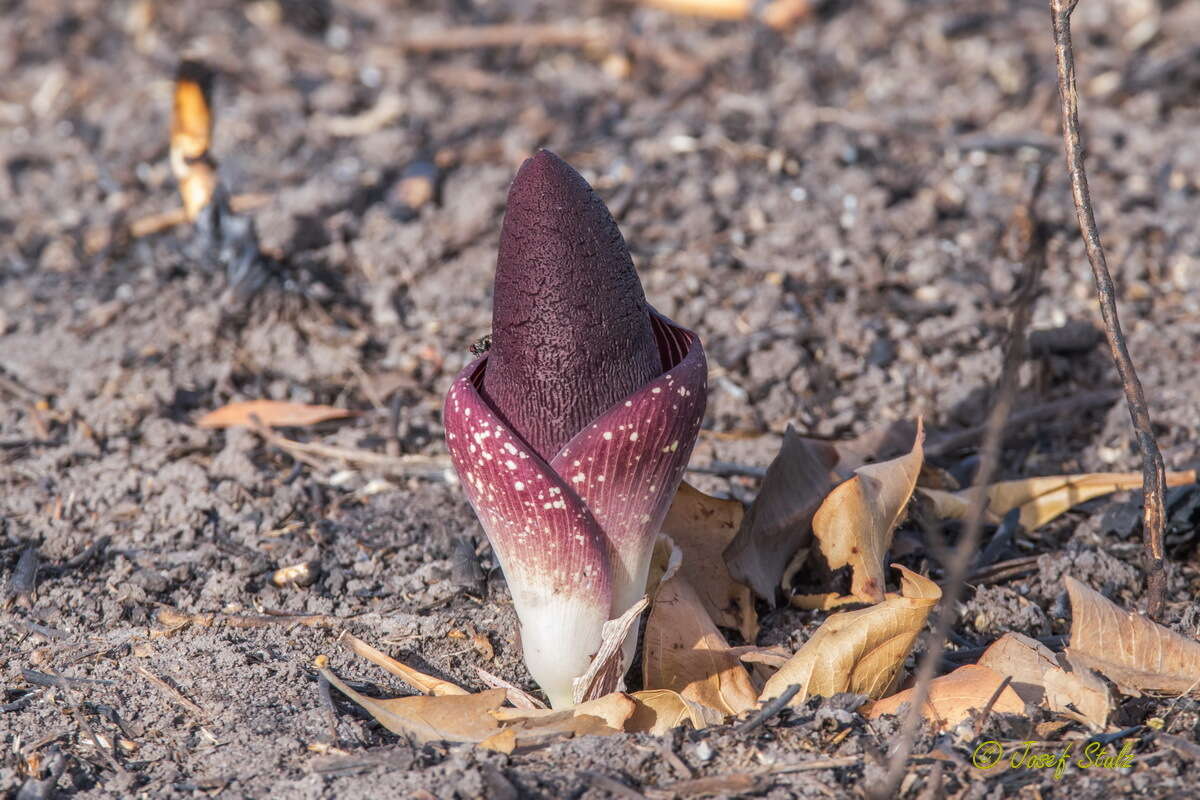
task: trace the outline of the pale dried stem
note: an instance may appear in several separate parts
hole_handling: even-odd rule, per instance
[[[1022,203],[1017,207],[1012,224],[1023,269],[1021,288],[1017,296],[1001,373],[996,388],[996,400],[987,420],[976,484],[970,494],[970,503],[964,531],[948,560],[942,596],[932,636],[918,666],[913,693],[908,712],[903,719],[897,743],[891,754],[887,773],[881,782],[867,791],[871,797],[890,798],[895,796],[908,764],[932,681],[940,664],[950,629],[956,618],[956,611],[982,531],[987,501],[986,487],[992,482],[998,465],[1005,428],[1017,391],[1017,371],[1025,356],[1026,336],[1045,256],[1043,243],[1033,210],[1042,182],[1043,165],[1039,162],[1032,168]]]

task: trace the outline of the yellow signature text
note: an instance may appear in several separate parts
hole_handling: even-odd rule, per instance
[[[1026,741],[1006,749],[999,741],[989,740],[977,745],[972,755],[972,764],[983,770],[990,770],[1005,761],[1011,769],[1053,769],[1054,778],[1061,778],[1069,764],[1081,769],[1099,768],[1104,769],[1118,769],[1132,767],[1134,758],[1132,751],[1134,741],[1126,741],[1118,753],[1113,754],[1102,742],[1091,741],[1076,755],[1074,742],[1068,743],[1059,750],[1039,750],[1047,745],[1036,741]]]

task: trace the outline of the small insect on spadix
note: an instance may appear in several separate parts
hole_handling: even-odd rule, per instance
[[[479,356],[485,354],[490,350],[492,341],[491,334],[487,334],[474,341],[468,348],[472,355]]]

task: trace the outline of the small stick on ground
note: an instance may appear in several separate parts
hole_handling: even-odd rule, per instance
[[[1050,0],[1058,74],[1064,145],[1076,214],[1095,281],[1107,340],[1122,383],[1138,446],[1143,458],[1144,538],[1147,579],[1147,615],[1155,621],[1162,616],[1165,582],[1165,553],[1163,543],[1165,520],[1164,506],[1165,466],[1153,430],[1143,390],[1130,355],[1118,316],[1114,286],[1106,261],[1091,201],[1079,129],[1078,104],[1070,21],[1077,0]]]
[[[950,555],[933,634],[919,664],[909,710],[902,721],[897,743],[893,748],[885,777],[867,791],[870,798],[895,798],[908,763],[932,680],[940,663],[970,567],[979,543],[988,497],[986,488],[992,481],[998,466],[1007,420],[1017,393],[1017,372],[1025,357],[1027,332],[1045,260],[1044,237],[1034,215],[1034,207],[1041,188],[1044,166],[1040,160],[1032,167],[1026,183],[1025,197],[1015,211],[1011,227],[1016,239],[1014,256],[1022,262],[1023,267],[1001,372],[995,391],[996,401],[989,415],[983,440],[976,486],[969,493],[970,501],[964,532]]]
[[[343,624],[345,620],[321,614],[310,615],[270,614],[260,616],[254,615],[215,614],[189,614],[170,608],[163,608],[156,615],[157,621],[173,631],[189,625],[195,625],[201,627],[215,627],[226,626],[236,628],[254,628],[278,625],[295,625],[311,627],[333,627]]]
[[[851,756],[825,758],[768,768],[761,774],[787,774],[847,767],[860,765],[864,758],[863,754]]]
[[[401,50],[411,52],[433,52],[516,46],[533,48],[540,47],[584,47],[606,44],[611,40],[611,32],[600,26],[572,22],[555,24],[508,24],[465,26],[422,34],[416,34],[400,40],[394,45]]]
[[[97,752],[105,758],[116,772],[126,772],[124,765],[112,754],[105,747],[84,715],[68,681],[61,678],[52,668],[48,674],[59,681],[56,686],[63,694],[67,702],[70,712],[80,726],[87,734]]]
[[[1007,675],[997,687],[990,697],[980,714],[975,721],[973,729],[975,739],[980,736],[993,709],[999,697],[1003,692],[1012,683],[1012,675]]]
[[[738,734],[746,734],[758,728],[788,705],[801,688],[801,684],[790,684],[783,693],[769,701],[751,718],[735,729]]]
[[[8,608],[15,604],[27,607],[31,606],[31,599],[36,589],[36,580],[40,562],[39,553],[37,547],[28,547],[21,554],[6,587],[7,598],[4,603],[4,609]]]
[[[129,235],[133,238],[142,238],[159,233],[190,221],[187,211],[182,206],[168,211],[156,213],[133,220],[128,226]],[[229,200],[230,209],[237,214],[258,209],[271,201],[271,195],[260,193],[245,193],[231,196]]]
[[[1018,575],[1037,570],[1040,556],[1029,556],[1011,559],[995,563],[977,570],[967,577],[967,582],[973,584],[990,584],[999,582]]]
[[[207,721],[207,715],[202,708],[186,697],[177,689],[165,681],[139,665],[135,665],[133,669],[157,688],[166,694],[170,699],[196,716],[202,721]]]
[[[446,471],[450,466],[450,458],[442,456],[408,455],[391,456],[371,451],[333,446],[315,442],[301,442],[285,438],[261,424],[252,428],[270,444],[280,448],[315,468],[323,465],[316,458],[334,459],[379,468],[388,473],[394,475],[444,481]]]
[[[811,16],[814,9],[814,3],[809,0],[770,0],[766,3],[753,0],[640,0],[641,4],[677,14],[724,20],[739,20],[756,18],[775,30],[786,30],[798,22]]]
[[[1006,424],[1006,434],[1016,432],[1035,422],[1057,419],[1076,414],[1092,409],[1110,405],[1120,395],[1113,390],[1096,390],[1076,394],[1070,397],[1046,403],[1013,413]],[[938,438],[924,449],[927,457],[936,457],[948,455],[972,445],[985,435],[985,425],[981,425],[946,435]]]

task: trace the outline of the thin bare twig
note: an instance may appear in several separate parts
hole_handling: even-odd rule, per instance
[[[824,758],[770,767],[758,774],[768,774],[775,775],[796,773],[857,766],[863,762],[864,755],[856,755],[852,756]]]
[[[992,584],[1018,575],[1037,570],[1040,556],[1029,556],[1016,558],[994,563],[975,571],[967,578],[967,582],[973,584]]]
[[[783,693],[769,701],[751,718],[736,728],[736,733],[743,734],[751,732],[762,725],[788,705],[801,688],[801,684],[790,684]]]
[[[168,631],[174,631],[186,626],[249,628],[268,627],[276,625],[290,625],[310,627],[336,627],[345,623],[344,619],[322,614],[301,615],[285,614],[247,615],[208,613],[190,614],[171,608],[161,608],[156,616],[157,621],[167,627]]]
[[[70,712],[80,726],[87,734],[97,752],[105,759],[116,772],[126,772],[124,765],[112,754],[107,749],[98,737],[83,712],[78,701],[67,680],[63,679],[54,669],[48,667],[49,675],[58,681],[56,686],[63,694],[67,702]]]
[[[188,222],[187,212],[181,206],[167,211],[153,214],[133,220],[128,226],[128,233],[133,238],[141,238],[159,233],[174,227]],[[228,200],[231,210],[238,213],[255,210],[269,203],[272,196],[262,193],[245,193],[231,196]]]
[[[133,669],[166,695],[174,702],[198,717],[202,721],[207,721],[208,715],[202,708],[185,696],[176,688],[140,665],[134,665]]]
[[[446,471],[451,465],[448,457],[411,454],[392,456],[371,451],[327,445],[316,442],[302,442],[285,438],[259,422],[251,428],[268,443],[275,446],[315,468],[323,466],[318,458],[335,459],[381,469],[389,474],[422,478],[427,480],[446,481]]]
[[[1147,576],[1147,614],[1154,620],[1161,618],[1165,583],[1165,553],[1163,543],[1165,520],[1164,506],[1165,466],[1153,430],[1143,390],[1130,355],[1118,316],[1114,286],[1106,261],[1091,201],[1079,129],[1078,104],[1070,21],[1077,0],[1050,0],[1058,74],[1064,145],[1076,214],[1095,281],[1107,340],[1122,383],[1143,464],[1144,521],[1143,530]]]
[[[1095,390],[1079,393],[1063,399],[1042,404],[1013,413],[1006,424],[1006,435],[1017,432],[1033,423],[1048,419],[1060,419],[1066,416],[1079,414],[1090,409],[1109,405],[1117,399],[1118,395],[1114,390]],[[971,445],[984,436],[986,425],[980,425],[971,428],[942,435],[925,447],[926,457],[946,456]]]
[[[1039,161],[1031,169],[1023,202],[1017,207],[1011,226],[1016,235],[1015,254],[1023,264],[1023,273],[1011,323],[1002,369],[996,388],[996,401],[989,415],[983,440],[976,486],[969,492],[970,502],[964,533],[947,560],[943,594],[932,636],[919,664],[909,710],[903,720],[898,740],[892,751],[886,775],[881,782],[868,791],[871,796],[881,798],[895,796],[908,764],[932,680],[942,659],[946,642],[980,537],[988,498],[986,488],[992,482],[998,465],[1006,423],[1017,393],[1017,371],[1025,357],[1027,333],[1045,256],[1043,238],[1034,214],[1034,206],[1041,187],[1044,165]]]
[[[424,33],[418,33],[399,40],[396,45],[399,49],[410,52],[426,52],[451,51],[510,46],[532,47],[583,47],[604,44],[610,41],[612,34],[607,28],[599,25],[573,21],[553,24],[505,24],[465,26]]]
[[[1008,688],[1012,681],[1012,675],[1006,675],[1002,681],[997,687],[989,698],[982,711],[975,721],[973,728],[974,735],[977,739],[982,732],[991,714],[995,704],[1002,693]]]
[[[786,30],[800,21],[812,16],[814,5],[810,0],[768,0],[762,3],[751,0],[639,0],[640,4],[678,14],[712,19],[731,20],[757,19],[775,30]]]

